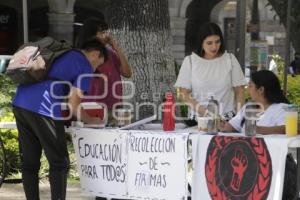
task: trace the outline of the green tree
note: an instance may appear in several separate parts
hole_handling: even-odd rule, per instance
[[[294,77],[290,75],[288,75],[287,80],[287,91],[286,95],[287,99],[291,102],[290,103],[296,104],[300,109],[300,86],[299,88],[300,82],[300,76],[296,76]],[[278,68],[278,76],[281,82],[282,85],[283,79],[284,73],[283,75],[284,63],[284,59],[282,58],[278,55],[273,55],[273,59],[274,59]]]
[[[15,155],[18,155],[18,134],[16,130],[8,129],[1,129],[0,132],[2,140],[3,140],[6,151],[7,165],[7,169],[9,174],[17,172],[20,170],[20,162],[17,156]],[[9,78],[2,74],[0,74],[0,122],[3,121],[14,121],[14,118],[12,113],[11,106],[12,99],[15,93],[16,87],[13,83]]]
[[[299,38],[300,32],[300,1],[298,0],[290,0],[292,1],[291,18],[291,31],[290,29],[291,37],[291,41],[293,46],[296,51],[296,52],[300,52],[300,36]],[[286,28],[287,10],[287,6],[288,0],[268,0],[269,2],[268,6],[269,5],[273,7],[271,8],[276,12],[280,19],[281,23],[283,23]]]

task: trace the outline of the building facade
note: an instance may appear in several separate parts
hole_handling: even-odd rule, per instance
[[[179,65],[182,61],[183,57],[191,52],[195,48],[198,28],[200,25],[208,21],[212,21],[219,24],[224,33],[227,48],[229,52],[234,52],[235,48],[235,40],[236,32],[235,28],[236,10],[236,0],[169,0],[169,6],[170,23],[172,38],[172,50],[174,58]],[[88,3],[84,0],[68,0],[64,1],[58,0],[27,0],[29,29],[29,40],[35,40],[46,35],[53,36],[58,39],[64,39],[73,42],[79,29],[78,24],[82,23],[88,16],[103,18],[109,10],[107,0],[89,0]],[[20,0],[2,0],[0,4],[0,54],[10,54],[15,50],[17,46],[23,42],[23,19],[22,4]],[[284,55],[284,46],[285,30],[279,23],[279,19],[274,19],[275,13],[271,11],[270,7],[266,7],[267,0],[259,0],[260,33],[260,39],[268,42],[269,50],[269,54],[277,53],[282,56]],[[251,19],[252,0],[247,0],[247,6],[246,23],[249,24]],[[246,40],[246,48],[249,48],[249,42]]]

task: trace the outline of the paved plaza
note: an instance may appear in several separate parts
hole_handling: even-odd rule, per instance
[[[3,200],[25,200],[25,197],[22,184],[9,184],[5,184],[4,183],[0,189],[0,199]],[[73,182],[72,184],[68,184],[67,193],[67,200],[91,200],[96,199],[91,196],[86,194],[81,191],[79,183],[74,184]],[[40,186],[40,199],[43,200],[50,200],[51,198],[50,193],[50,189],[49,184],[45,183],[41,183]]]

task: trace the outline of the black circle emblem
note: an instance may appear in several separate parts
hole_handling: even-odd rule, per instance
[[[213,200],[217,200],[221,199],[224,200],[229,199],[233,200],[248,199],[253,199],[257,200],[266,199],[268,195],[270,187],[272,175],[272,165],[270,156],[266,145],[263,138],[259,138],[218,136],[214,136],[211,140],[207,150],[205,168],[206,182],[210,195]]]

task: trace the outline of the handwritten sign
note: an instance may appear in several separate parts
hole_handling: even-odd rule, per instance
[[[184,199],[187,195],[187,183],[186,179],[187,173],[187,134],[173,133],[167,134],[163,132],[139,131],[132,131],[128,136],[128,163],[131,163],[128,167],[128,184],[129,198],[169,199]]]
[[[120,198],[127,196],[127,190],[126,186],[127,178],[127,168],[126,137],[126,133],[117,131],[100,129],[78,129],[73,131],[73,135],[72,137],[78,164],[78,170],[80,177],[81,185],[82,189],[95,195]]]

